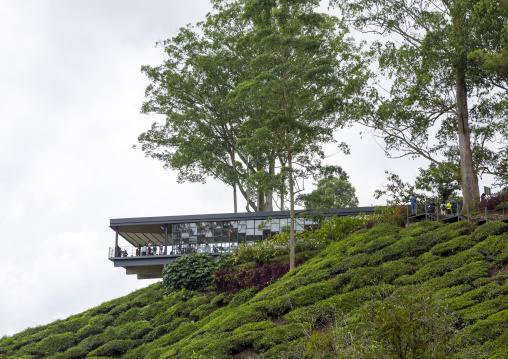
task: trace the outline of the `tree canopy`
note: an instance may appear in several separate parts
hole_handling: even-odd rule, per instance
[[[338,177],[328,177],[321,179],[317,182],[317,188],[308,194],[302,194],[297,197],[297,201],[303,204],[306,210],[312,210],[325,211],[334,208],[338,209],[343,208],[356,207],[359,203],[354,186],[348,181],[348,177],[344,173],[344,176]]]
[[[423,1],[405,0],[396,2],[372,0],[332,0],[333,4],[339,5],[350,24],[360,31],[378,34],[380,41],[375,44],[378,56],[379,72],[391,81],[391,88],[374,103],[370,116],[358,119],[371,128],[384,139],[386,151],[394,156],[420,156],[455,173],[462,183],[464,205],[469,206],[479,199],[478,176],[484,173],[497,174],[501,158],[497,142],[506,135],[506,95],[501,90],[506,88],[507,79],[497,70],[489,68],[489,60],[497,56],[503,56],[505,47],[501,36],[506,30],[507,7],[498,8],[495,1],[470,2],[461,0],[445,1]],[[457,159],[460,165],[456,168],[448,166],[450,159]],[[388,36],[387,42],[380,36]]]

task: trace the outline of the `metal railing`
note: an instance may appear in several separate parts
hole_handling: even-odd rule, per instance
[[[433,206],[426,202],[417,204],[416,213],[413,213],[411,205],[406,205],[407,209],[407,224],[423,219],[424,216],[426,220],[435,220],[439,221],[444,220],[450,220],[455,217],[458,221],[465,220],[477,222],[500,221],[504,221],[508,220],[508,207],[502,207],[488,210],[487,207],[478,209],[479,208],[471,209],[467,208],[462,214],[461,211],[462,209],[459,203],[455,205],[457,206],[450,209],[442,209],[442,204],[436,204]]]
[[[215,254],[230,253],[237,247],[236,243],[229,244],[213,245],[207,244],[203,244],[187,246],[177,245],[179,246],[167,246],[167,251],[164,255],[164,246],[162,250],[160,246],[152,247],[145,247],[147,252],[143,251],[143,247],[126,246],[120,247],[109,247],[108,258],[134,257],[157,256],[163,255],[178,256],[186,254],[209,253]]]

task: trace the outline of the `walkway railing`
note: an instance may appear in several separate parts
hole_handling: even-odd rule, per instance
[[[441,203],[433,206],[428,203],[421,203],[417,205],[416,213],[412,212],[411,205],[407,205],[407,222],[408,224],[424,218],[428,220],[447,221],[455,219],[459,221],[464,220],[477,222],[500,221],[508,221],[508,207],[497,208],[489,210],[488,207],[471,209],[467,208],[464,213],[461,213],[462,208],[458,203],[455,208],[442,210]]]
[[[109,247],[109,251],[108,258],[135,257],[145,257],[165,255],[172,256],[179,256],[185,254],[210,253],[215,254],[230,253],[237,247],[235,242],[229,246],[223,245],[208,245],[204,244],[190,247],[180,246],[175,246],[175,248],[168,246],[166,254],[164,254],[164,246],[162,250],[160,246],[154,247],[146,247],[146,252],[143,252],[143,247],[126,246],[114,248],[115,247]],[[155,247],[158,250],[154,250]]]

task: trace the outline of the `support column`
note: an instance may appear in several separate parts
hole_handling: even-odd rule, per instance
[[[114,256],[117,257],[118,239],[118,225],[116,228],[115,241],[114,252]]]
[[[167,255],[167,247],[168,231],[168,226],[169,225],[165,224],[165,244],[164,255]]]

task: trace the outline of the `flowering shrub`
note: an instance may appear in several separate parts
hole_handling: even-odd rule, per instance
[[[503,208],[502,205],[503,203],[508,202],[508,195],[507,193],[503,193],[484,200],[479,203],[478,208],[483,210],[487,207],[487,210],[493,210],[497,208]]]
[[[283,264],[276,262],[272,264],[266,263],[260,268],[242,270],[235,272],[223,269],[215,272],[212,286],[216,288],[217,291],[232,294],[244,289],[253,288],[260,290],[270,285],[289,271],[289,264]],[[308,258],[301,258],[296,261],[297,266],[305,261]]]

